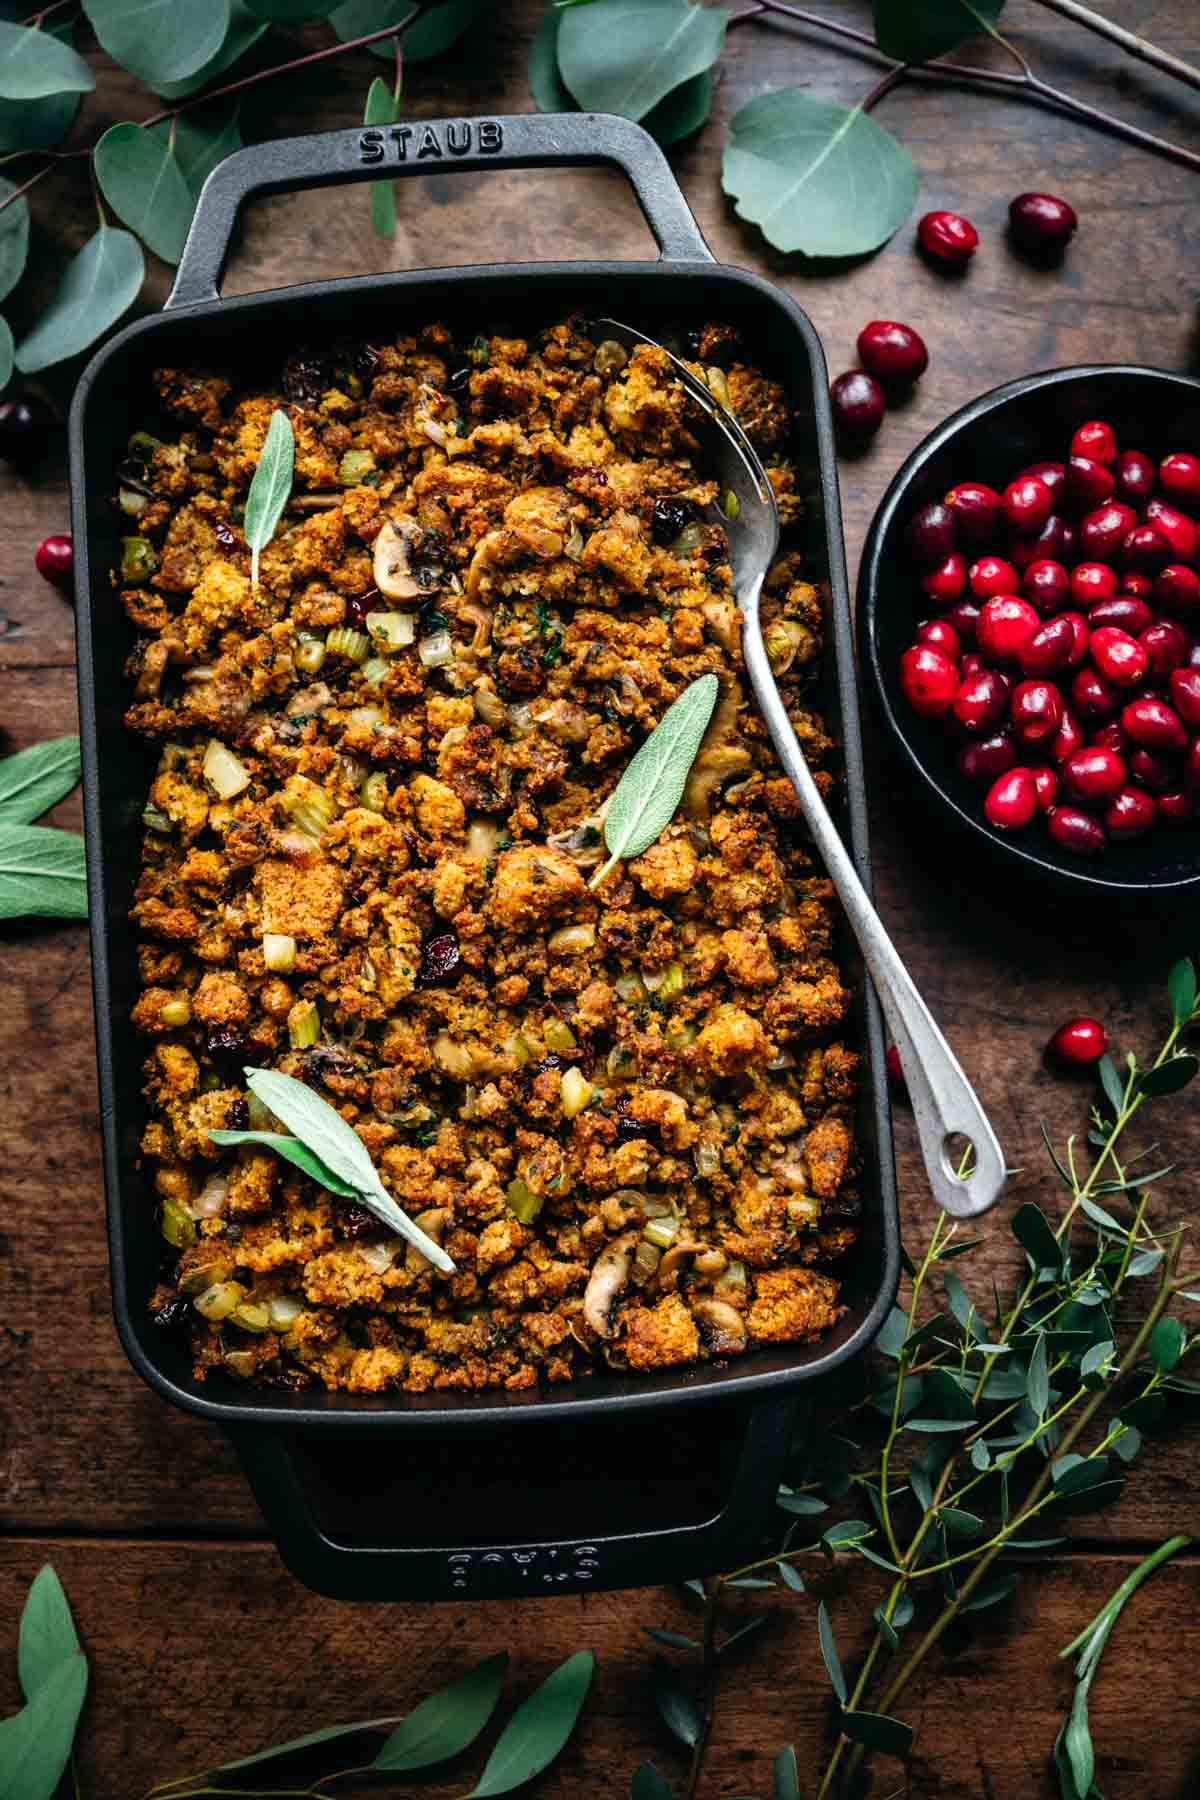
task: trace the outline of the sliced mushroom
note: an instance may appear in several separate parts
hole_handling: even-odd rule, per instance
[[[492,611],[471,601],[456,609],[456,620],[464,620],[474,626],[474,634],[465,651],[466,655],[475,657],[480,656],[488,649],[490,643],[493,619]]]
[[[738,1311],[729,1303],[715,1298],[705,1297],[695,1301],[690,1308],[705,1348],[713,1355],[728,1355],[743,1352],[747,1346],[747,1331],[745,1323]]]
[[[738,739],[738,716],[744,697],[740,682],[733,678],[724,687],[685,786],[683,804],[686,814],[693,819],[707,819],[713,795],[734,775],[749,768],[751,760],[750,753]]]
[[[612,1241],[601,1253],[592,1269],[584,1295],[583,1310],[586,1321],[599,1338],[608,1339],[612,1332],[612,1315],[618,1296],[627,1284],[631,1273],[631,1259],[638,1240],[638,1232],[629,1232]]]
[[[448,1207],[438,1207],[425,1210],[414,1218],[414,1224],[436,1243],[440,1245],[451,1216]],[[434,1266],[418,1248],[410,1244],[406,1249],[405,1265],[409,1273],[419,1274]]]
[[[431,569],[425,568],[417,575],[415,552],[423,537],[423,532],[416,520],[409,515],[399,515],[386,520],[375,541],[373,553],[373,578],[378,591],[389,600],[409,600],[429,594],[441,586],[440,577]]]
[[[679,1240],[666,1251],[659,1266],[657,1284],[659,1291],[666,1293],[674,1291],[685,1268],[704,1247],[698,1240],[688,1238]]]

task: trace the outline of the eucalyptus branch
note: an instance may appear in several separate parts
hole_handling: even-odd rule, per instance
[[[1075,0],[1039,0],[1041,4],[1087,29],[1110,40],[1132,56],[1200,90],[1200,71],[1172,53],[1164,51],[1149,41]]]

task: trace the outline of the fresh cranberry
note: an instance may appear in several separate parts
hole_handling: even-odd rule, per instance
[[[998,778],[990,789],[984,801],[985,816],[992,826],[1001,831],[1018,829],[1028,824],[1037,810],[1037,787],[1031,770],[1026,767],[1015,767]]]
[[[1053,511],[1054,498],[1050,488],[1037,477],[1029,476],[1012,481],[1002,494],[1002,504],[1005,515],[1012,530],[1020,536],[1030,537],[1043,526]]]
[[[898,321],[876,320],[867,324],[859,334],[857,344],[859,358],[865,369],[882,381],[911,382],[917,380],[928,366],[928,354],[926,346],[919,334],[909,326]]]
[[[1138,787],[1124,787],[1114,799],[1104,814],[1104,824],[1110,836],[1117,841],[1128,841],[1141,836],[1153,825],[1157,808],[1153,799]]]
[[[46,537],[37,546],[34,559],[37,572],[46,580],[56,586],[64,587],[70,584],[73,578],[73,540],[69,535],[58,534]]]
[[[960,643],[956,632],[942,619],[924,621],[918,626],[916,637],[917,642],[939,651],[953,662],[959,662],[961,651]]]
[[[1128,760],[1131,777],[1143,788],[1156,794],[1171,788],[1177,780],[1177,768],[1169,759],[1149,749],[1143,747],[1132,750]]]
[[[1070,454],[1086,456],[1109,465],[1117,462],[1118,446],[1114,431],[1106,421],[1090,420],[1081,425],[1073,435],[1070,446]]]
[[[1057,1029],[1047,1044],[1047,1055],[1052,1061],[1072,1067],[1083,1067],[1095,1064],[1106,1052],[1108,1041],[1103,1027],[1098,1021],[1084,1017],[1068,1021]]]
[[[1161,679],[1185,663],[1188,647],[1187,635],[1176,622],[1168,620],[1159,620],[1148,626],[1139,635],[1139,639],[1147,653],[1150,677]]]
[[[1078,541],[1079,535],[1076,525],[1065,519],[1061,521],[1061,546],[1058,558],[1069,568],[1077,561]]]
[[[1186,725],[1193,730],[1200,728],[1200,669],[1175,667],[1170,676],[1169,685],[1171,703]]]
[[[1124,758],[1129,747],[1123,731],[1117,721],[1109,721],[1093,733],[1089,740],[1089,746],[1109,751]]]
[[[960,660],[960,675],[965,678],[969,674],[976,673],[986,666],[983,657],[976,651],[962,653]]]
[[[966,588],[967,576],[967,565],[962,553],[954,552],[921,577],[921,586],[927,595],[941,605],[950,605],[961,598]]]
[[[1070,622],[1065,616],[1060,615],[1043,623],[1024,644],[1020,653],[1021,667],[1026,676],[1045,676],[1054,675],[1068,666],[1074,647],[1074,632]]]
[[[1126,766],[1122,758],[1111,750],[1093,746],[1076,751],[1061,764],[1063,783],[1078,802],[1092,806],[1108,804],[1125,784],[1127,776]]]
[[[1047,765],[1039,765],[1032,769],[1037,796],[1038,810],[1044,813],[1049,811],[1056,801],[1059,784],[1058,775]]]
[[[457,933],[452,931],[427,939],[422,946],[418,982],[421,987],[439,986],[449,984],[456,980],[461,970],[462,958]]]
[[[1122,502],[1109,501],[1083,517],[1080,523],[1080,543],[1086,560],[1112,562],[1118,557],[1124,537],[1138,524],[1134,511]]]
[[[1060,562],[1043,558],[1030,563],[1024,571],[1022,578],[1022,591],[1043,616],[1057,612],[1066,605],[1071,596],[1071,581],[1067,571]]]
[[[1083,614],[1075,610],[1071,610],[1062,615],[1071,625],[1074,635],[1074,647],[1068,666],[1077,667],[1085,661],[1090,640],[1090,627]]]
[[[1091,457],[1072,455],[1066,467],[1065,488],[1067,498],[1082,508],[1092,509],[1100,505],[1112,495],[1116,484],[1113,472],[1107,465]]]
[[[1065,201],[1049,194],[1028,192],[1015,197],[1009,205],[1009,226],[1014,243],[1026,253],[1040,257],[1058,256],[1063,252],[1077,229],[1078,219],[1074,209]]]
[[[1185,660],[1186,667],[1200,667],[1200,638],[1190,643]]]
[[[975,253],[979,240],[977,231],[966,218],[948,211],[933,211],[924,215],[919,222],[917,230],[918,242],[924,253],[936,262],[955,267],[965,265]]]
[[[1060,848],[1078,856],[1093,856],[1104,850],[1107,839],[1104,829],[1096,820],[1077,808],[1057,805],[1047,816],[1047,824],[1051,836]]]
[[[990,731],[1007,714],[1009,703],[1009,685],[1004,676],[994,669],[986,668],[964,676],[954,697],[952,709],[955,718],[962,728],[973,735]]]
[[[1156,814],[1173,822],[1185,822],[1193,816],[1196,802],[1192,793],[1187,790],[1173,790],[1159,794],[1156,803]]]
[[[999,528],[1001,517],[1001,500],[998,492],[984,483],[968,482],[958,484],[945,495],[944,503],[952,512],[957,523],[959,537],[963,543],[974,545],[987,543]]]
[[[1061,462],[1049,461],[1041,461],[1029,465],[1018,471],[1018,479],[1029,476],[1042,480],[1051,491],[1057,501],[1066,477],[1065,465]]]
[[[839,375],[831,384],[830,397],[835,427],[841,440],[854,445],[864,445],[876,434],[886,413],[886,398],[877,380],[864,370],[852,370]]]
[[[959,753],[958,768],[966,779],[977,785],[990,785],[997,777],[1012,768],[1016,760],[1015,746],[1008,732],[1004,731],[968,744]]]
[[[1182,504],[1200,505],[1200,457],[1188,452],[1176,452],[1165,457],[1159,465],[1158,478],[1164,491]]]
[[[1088,616],[1089,627],[1094,631],[1102,627],[1116,627],[1132,635],[1136,636],[1149,627],[1153,619],[1153,613],[1145,601],[1128,594],[1118,594],[1112,598],[1097,602],[1091,609]]]
[[[1200,541],[1200,531],[1188,515],[1166,501],[1155,498],[1149,501],[1144,510],[1145,523],[1154,527],[1170,546],[1173,560],[1185,563],[1193,561]]]
[[[1066,523],[1059,515],[1052,513],[1032,537],[1014,538],[1009,548],[1009,557],[1018,571],[1023,571],[1033,563],[1040,560],[1054,560],[1062,563],[1066,562],[1068,536]]]
[[[945,622],[953,628],[962,644],[975,644],[977,623],[981,608],[972,600],[965,598],[958,602],[944,614]]]
[[[1121,712],[1121,724],[1128,737],[1135,743],[1153,751],[1172,753],[1185,750],[1188,740],[1187,733],[1179,716],[1164,700],[1143,694],[1129,702]]]
[[[959,675],[955,664],[941,652],[917,643],[905,651],[900,661],[900,677],[902,689],[912,709],[924,718],[940,717],[950,709],[959,687]]]
[[[1084,732],[1078,721],[1068,708],[1064,708],[1063,718],[1051,748],[1051,755],[1054,762],[1060,764],[1076,751],[1084,746]]]
[[[1071,690],[1072,702],[1081,720],[1100,722],[1114,715],[1120,705],[1120,694],[1093,669],[1079,669],[1073,680]]]
[[[1120,595],[1131,596],[1148,602],[1154,595],[1155,584],[1153,579],[1146,574],[1126,569],[1122,572],[1118,591]]]
[[[908,1088],[898,1049],[893,1043],[887,1047],[885,1058],[889,1084],[897,1095],[902,1098],[908,1098]]]
[[[1141,450],[1130,450],[1120,453],[1115,466],[1116,491],[1119,497],[1127,503],[1140,507],[1153,493],[1156,478],[1153,461]]]
[[[1159,604],[1170,611],[1190,613],[1200,606],[1200,575],[1185,564],[1170,563],[1159,572],[1154,587],[1154,595]]]
[[[1115,597],[1118,590],[1118,578],[1115,572],[1109,565],[1099,562],[1081,562],[1071,571],[1070,580],[1072,597],[1078,605],[1087,610],[1098,601]]]
[[[1013,692],[1010,704],[1013,735],[1025,749],[1037,749],[1054,740],[1062,720],[1063,704],[1061,695],[1055,683],[1045,680],[1027,680],[1018,684]]]
[[[1184,777],[1186,789],[1194,794],[1200,786],[1200,736],[1191,740],[1184,758]]]
[[[985,601],[997,595],[1011,595],[1018,591],[1020,584],[1019,574],[1010,562],[992,555],[981,557],[969,566],[968,581],[972,593],[979,601]]]
[[[956,526],[955,515],[947,505],[932,502],[919,509],[910,522],[906,534],[909,548],[916,562],[926,569],[935,568],[954,552],[956,545]]]
[[[1129,687],[1138,685],[1147,673],[1148,659],[1144,647],[1126,631],[1112,625],[1103,625],[1092,631],[1089,647],[1089,652],[1096,667],[1106,680],[1118,686]],[[1093,615],[1088,623],[1095,623]]]
[[[1146,524],[1135,527],[1126,533],[1122,541],[1121,552],[1125,566],[1133,571],[1149,574],[1157,572],[1170,560],[1171,548],[1166,539],[1153,525]]]
[[[977,639],[981,652],[995,662],[1007,665],[1018,662],[1023,644],[1041,624],[1039,615],[1029,602],[1011,594],[996,596],[986,601],[981,610],[977,628]]]

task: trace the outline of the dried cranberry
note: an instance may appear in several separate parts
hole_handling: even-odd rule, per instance
[[[338,1223],[343,1236],[349,1238],[357,1238],[378,1227],[378,1221],[368,1209],[356,1203],[352,1202],[343,1207],[340,1212]]]
[[[152,1313],[152,1322],[157,1329],[169,1335],[182,1335],[187,1331],[194,1316],[193,1311],[187,1299],[181,1296],[175,1296]]]
[[[250,1123],[250,1117],[248,1101],[242,1097],[238,1097],[228,1107],[226,1111],[226,1129],[239,1131],[249,1129]]]
[[[246,1038],[239,1032],[226,1028],[221,1028],[211,1032],[205,1041],[205,1051],[214,1062],[223,1063],[232,1061],[240,1067],[248,1058],[249,1046]]]
[[[446,932],[425,941],[422,947],[418,984],[423,987],[447,984],[453,982],[461,971],[462,957],[458,938],[456,932]]]
[[[651,532],[654,542],[663,547],[669,546],[695,517],[695,507],[686,499],[674,497],[660,497],[654,501],[651,522]]]
[[[235,531],[226,521],[222,520],[215,527],[215,537],[218,548],[228,551],[236,548],[239,540]]]
[[[366,630],[366,620],[369,613],[380,608],[381,598],[376,588],[371,588],[365,594],[346,599],[345,621],[347,626],[362,633]]]
[[[617,1102],[616,1130],[619,1143],[649,1137],[649,1129],[647,1124],[633,1116],[629,1110],[630,1104],[628,1096],[621,1096]]]
[[[314,405],[331,384],[328,366],[319,356],[298,355],[288,359],[284,366],[281,377],[281,386],[285,399],[297,405]]]

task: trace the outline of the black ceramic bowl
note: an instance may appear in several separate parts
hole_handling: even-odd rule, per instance
[[[1113,425],[1122,448],[1141,448],[1156,460],[1172,450],[1200,447],[1200,380],[1135,365],[1086,365],[1023,378],[986,393],[950,417],[912,453],[889,486],[868,534],[858,584],[858,630],[861,662],[899,756],[930,803],[952,819],[987,857],[1065,890],[1117,899],[1200,888],[1200,818],[1188,825],[1156,825],[1144,839],[1110,847],[1092,860],[1072,856],[1053,843],[1040,817],[1018,833],[1000,834],[987,825],[982,808],[984,790],[968,783],[955,768],[955,745],[936,725],[912,714],[900,691],[899,664],[920,620],[936,611],[924,597],[902,538],[910,518],[925,503],[939,499],[959,481],[980,480],[1001,490],[1019,469],[1035,460],[1064,460],[1073,430],[1086,419],[1105,419]]]

